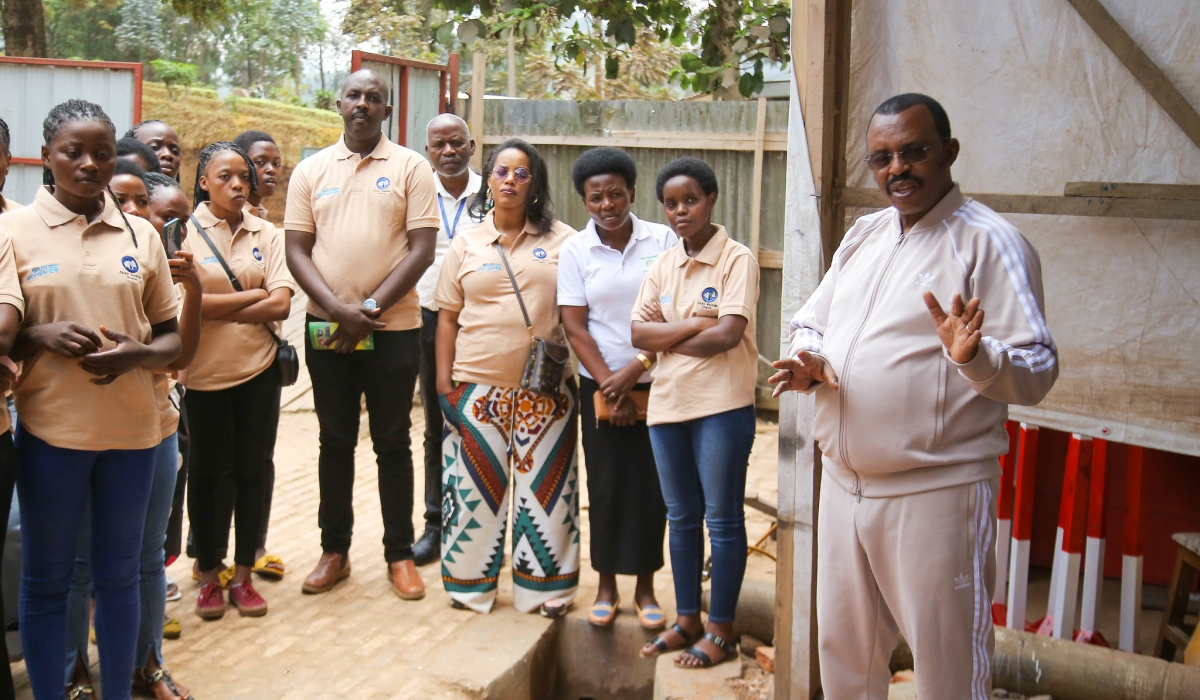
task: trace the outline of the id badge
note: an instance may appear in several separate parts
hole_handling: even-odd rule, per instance
[[[308,330],[311,348],[315,350],[333,350],[334,346],[328,342],[339,325],[335,322],[314,321],[308,323]],[[373,332],[360,341],[356,346],[356,350],[374,350]]]

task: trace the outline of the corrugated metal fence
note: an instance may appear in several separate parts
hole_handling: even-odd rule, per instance
[[[787,102],[691,102],[487,100],[483,141],[488,152],[507,137],[518,136],[532,142],[547,161],[551,180],[551,191],[557,218],[578,229],[588,222],[587,211],[573,187],[570,170],[577,157],[589,148],[606,144],[627,149],[638,165],[639,177],[633,213],[648,220],[666,222],[655,195],[654,180],[660,168],[680,156],[695,156],[708,162],[716,172],[720,190],[713,221],[724,225],[735,239],[752,247],[757,218],[761,287],[757,325],[760,354],[771,360],[778,358],[784,216],[788,106]],[[753,204],[757,195],[760,204],[756,218]]]

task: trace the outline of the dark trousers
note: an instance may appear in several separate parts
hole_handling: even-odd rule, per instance
[[[425,519],[427,528],[440,529],[442,496],[441,486],[442,466],[442,442],[445,429],[441,407],[436,387],[436,351],[435,344],[438,321],[438,312],[422,308],[423,325],[420,334],[420,388],[425,420],[424,442],[425,486]]]
[[[700,614],[702,569],[704,558],[703,526],[708,525],[712,559],[710,621],[714,623],[732,623],[746,567],[747,545],[743,504],[748,461],[755,436],[755,415],[753,405],[683,422],[653,425],[649,430],[669,520],[669,545],[678,615],[696,615]]]
[[[87,504],[90,498],[92,535],[91,548],[92,579],[96,602],[95,623],[102,677],[110,680],[104,698],[129,700],[140,620],[139,579],[143,539],[155,464],[156,449],[88,451],[54,447],[19,427],[16,439],[22,542],[22,583],[19,624],[26,665],[35,700],[54,700],[63,698],[63,661],[66,655],[66,605],[75,567],[78,540]]]
[[[189,471],[188,506],[199,569],[205,571],[219,567],[229,539],[230,513],[221,496],[222,482],[231,478],[236,486],[234,500],[236,522],[235,565],[252,566],[261,536],[264,499],[264,468],[278,422],[279,370],[273,365],[261,374],[237,386],[215,391],[188,390],[185,396],[191,437]]]
[[[354,455],[358,439],[362,398],[365,394],[370,431],[378,468],[378,484],[384,530],[383,542],[385,558],[389,563],[413,558],[414,529],[411,520],[413,504],[413,465],[410,434],[412,402],[419,368],[420,330],[382,331],[374,333],[374,348],[342,355],[328,349],[314,349],[306,332],[306,362],[312,382],[314,402],[320,428],[319,478],[321,499],[319,517],[324,552],[347,554],[350,549],[354,519],[353,508]],[[321,321],[310,315],[308,321]]]
[[[16,460],[11,432],[0,433],[0,522],[7,529],[15,480]],[[0,700],[13,700],[15,695],[10,667],[8,661],[8,653],[3,622],[6,619],[3,606],[3,595],[0,593],[0,667]],[[0,560],[3,560],[3,547],[7,537],[0,537]],[[7,406],[1,406],[2,410],[7,410]]]

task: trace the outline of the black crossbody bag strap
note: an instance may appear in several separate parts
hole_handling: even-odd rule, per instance
[[[530,318],[528,314],[518,285],[502,246],[499,242],[494,244],[501,257],[511,284],[516,294],[524,319],[525,324],[530,333],[534,333]]]
[[[195,227],[222,267],[229,281],[236,292],[244,291],[244,289],[238,280],[214,243],[193,213],[189,218]],[[263,323],[264,326],[277,344],[282,344],[284,341],[271,329],[270,325]]]

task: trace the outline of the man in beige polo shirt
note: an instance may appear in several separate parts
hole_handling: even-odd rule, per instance
[[[377,458],[384,527],[383,547],[394,592],[404,600],[424,597],[424,585],[413,563],[413,467],[410,438],[412,399],[418,374],[421,315],[415,285],[434,259],[438,221],[436,189],[431,168],[420,154],[388,141],[380,126],[392,114],[387,83],[371,70],[360,70],[346,78],[336,105],[346,128],[337,143],[301,162],[291,174],[284,223],[288,266],[309,298],[307,324],[333,322],[338,328],[317,348],[307,332],[306,355],[320,427],[319,473],[321,497],[319,517],[323,554],[302,588],[307,593],[324,593],[350,574],[349,552],[353,525],[353,481],[361,399],[365,393],[373,445]],[[373,349],[356,349],[364,339],[373,342]]]

